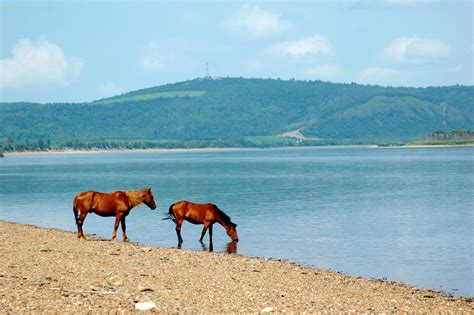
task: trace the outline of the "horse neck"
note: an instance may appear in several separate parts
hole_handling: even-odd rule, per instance
[[[220,224],[227,230],[230,228],[230,225],[225,222],[219,215],[216,215],[216,221]]]
[[[130,204],[132,208],[135,207],[143,202],[143,200],[144,194],[142,190],[128,190],[124,192],[126,194]]]

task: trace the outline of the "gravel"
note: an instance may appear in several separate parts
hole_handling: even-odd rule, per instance
[[[0,221],[0,313],[135,313],[147,308],[149,312],[172,313],[267,313],[332,311],[376,313],[418,312],[422,313],[445,312],[474,314],[473,298],[455,297],[431,290],[413,288],[399,283],[348,276],[323,269],[310,268],[279,260],[165,248],[146,247],[131,243],[113,242],[88,235],[86,241],[78,240],[74,233]]]

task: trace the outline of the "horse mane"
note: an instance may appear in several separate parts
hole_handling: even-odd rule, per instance
[[[143,203],[143,198],[146,193],[146,189],[143,189],[139,190],[128,190],[124,191],[128,199],[131,206],[134,207]]]
[[[222,221],[227,225],[233,227],[234,229],[237,225],[231,221],[230,217],[217,207],[216,205],[212,204],[211,204],[214,208],[215,209],[217,214]]]

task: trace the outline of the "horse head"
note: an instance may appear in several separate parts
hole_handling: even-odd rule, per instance
[[[237,225],[233,223],[232,223],[227,227],[226,232],[228,235],[232,240],[237,242],[238,240],[238,234],[236,228]]]
[[[149,189],[145,189],[145,193],[143,199],[143,203],[144,203],[152,210],[156,209],[156,206],[153,195],[151,191],[151,188],[147,188]]]

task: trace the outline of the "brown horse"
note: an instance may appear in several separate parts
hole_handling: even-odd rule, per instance
[[[145,189],[137,190],[117,191],[110,193],[103,193],[92,191],[84,191],[75,196],[73,205],[73,209],[77,226],[79,239],[85,239],[82,228],[83,223],[87,214],[92,212],[100,216],[105,217],[115,216],[116,218],[114,228],[112,235],[112,240],[116,239],[116,233],[120,222],[123,233],[123,239],[125,243],[129,240],[126,234],[126,228],[125,219],[131,209],[143,203],[153,210],[156,206],[153,195],[150,188],[143,188]]]
[[[176,223],[176,231],[178,238],[178,247],[180,247],[183,241],[181,234],[181,226],[184,220],[194,224],[205,224],[201,234],[200,240],[202,243],[202,240],[208,228],[209,230],[210,243],[212,247],[212,228],[214,223],[218,222],[224,227],[229,237],[234,241],[238,241],[238,234],[236,230],[236,224],[232,222],[228,216],[215,205],[211,204],[197,204],[186,201],[181,201],[171,205],[169,209],[168,217],[164,219],[170,219]]]

